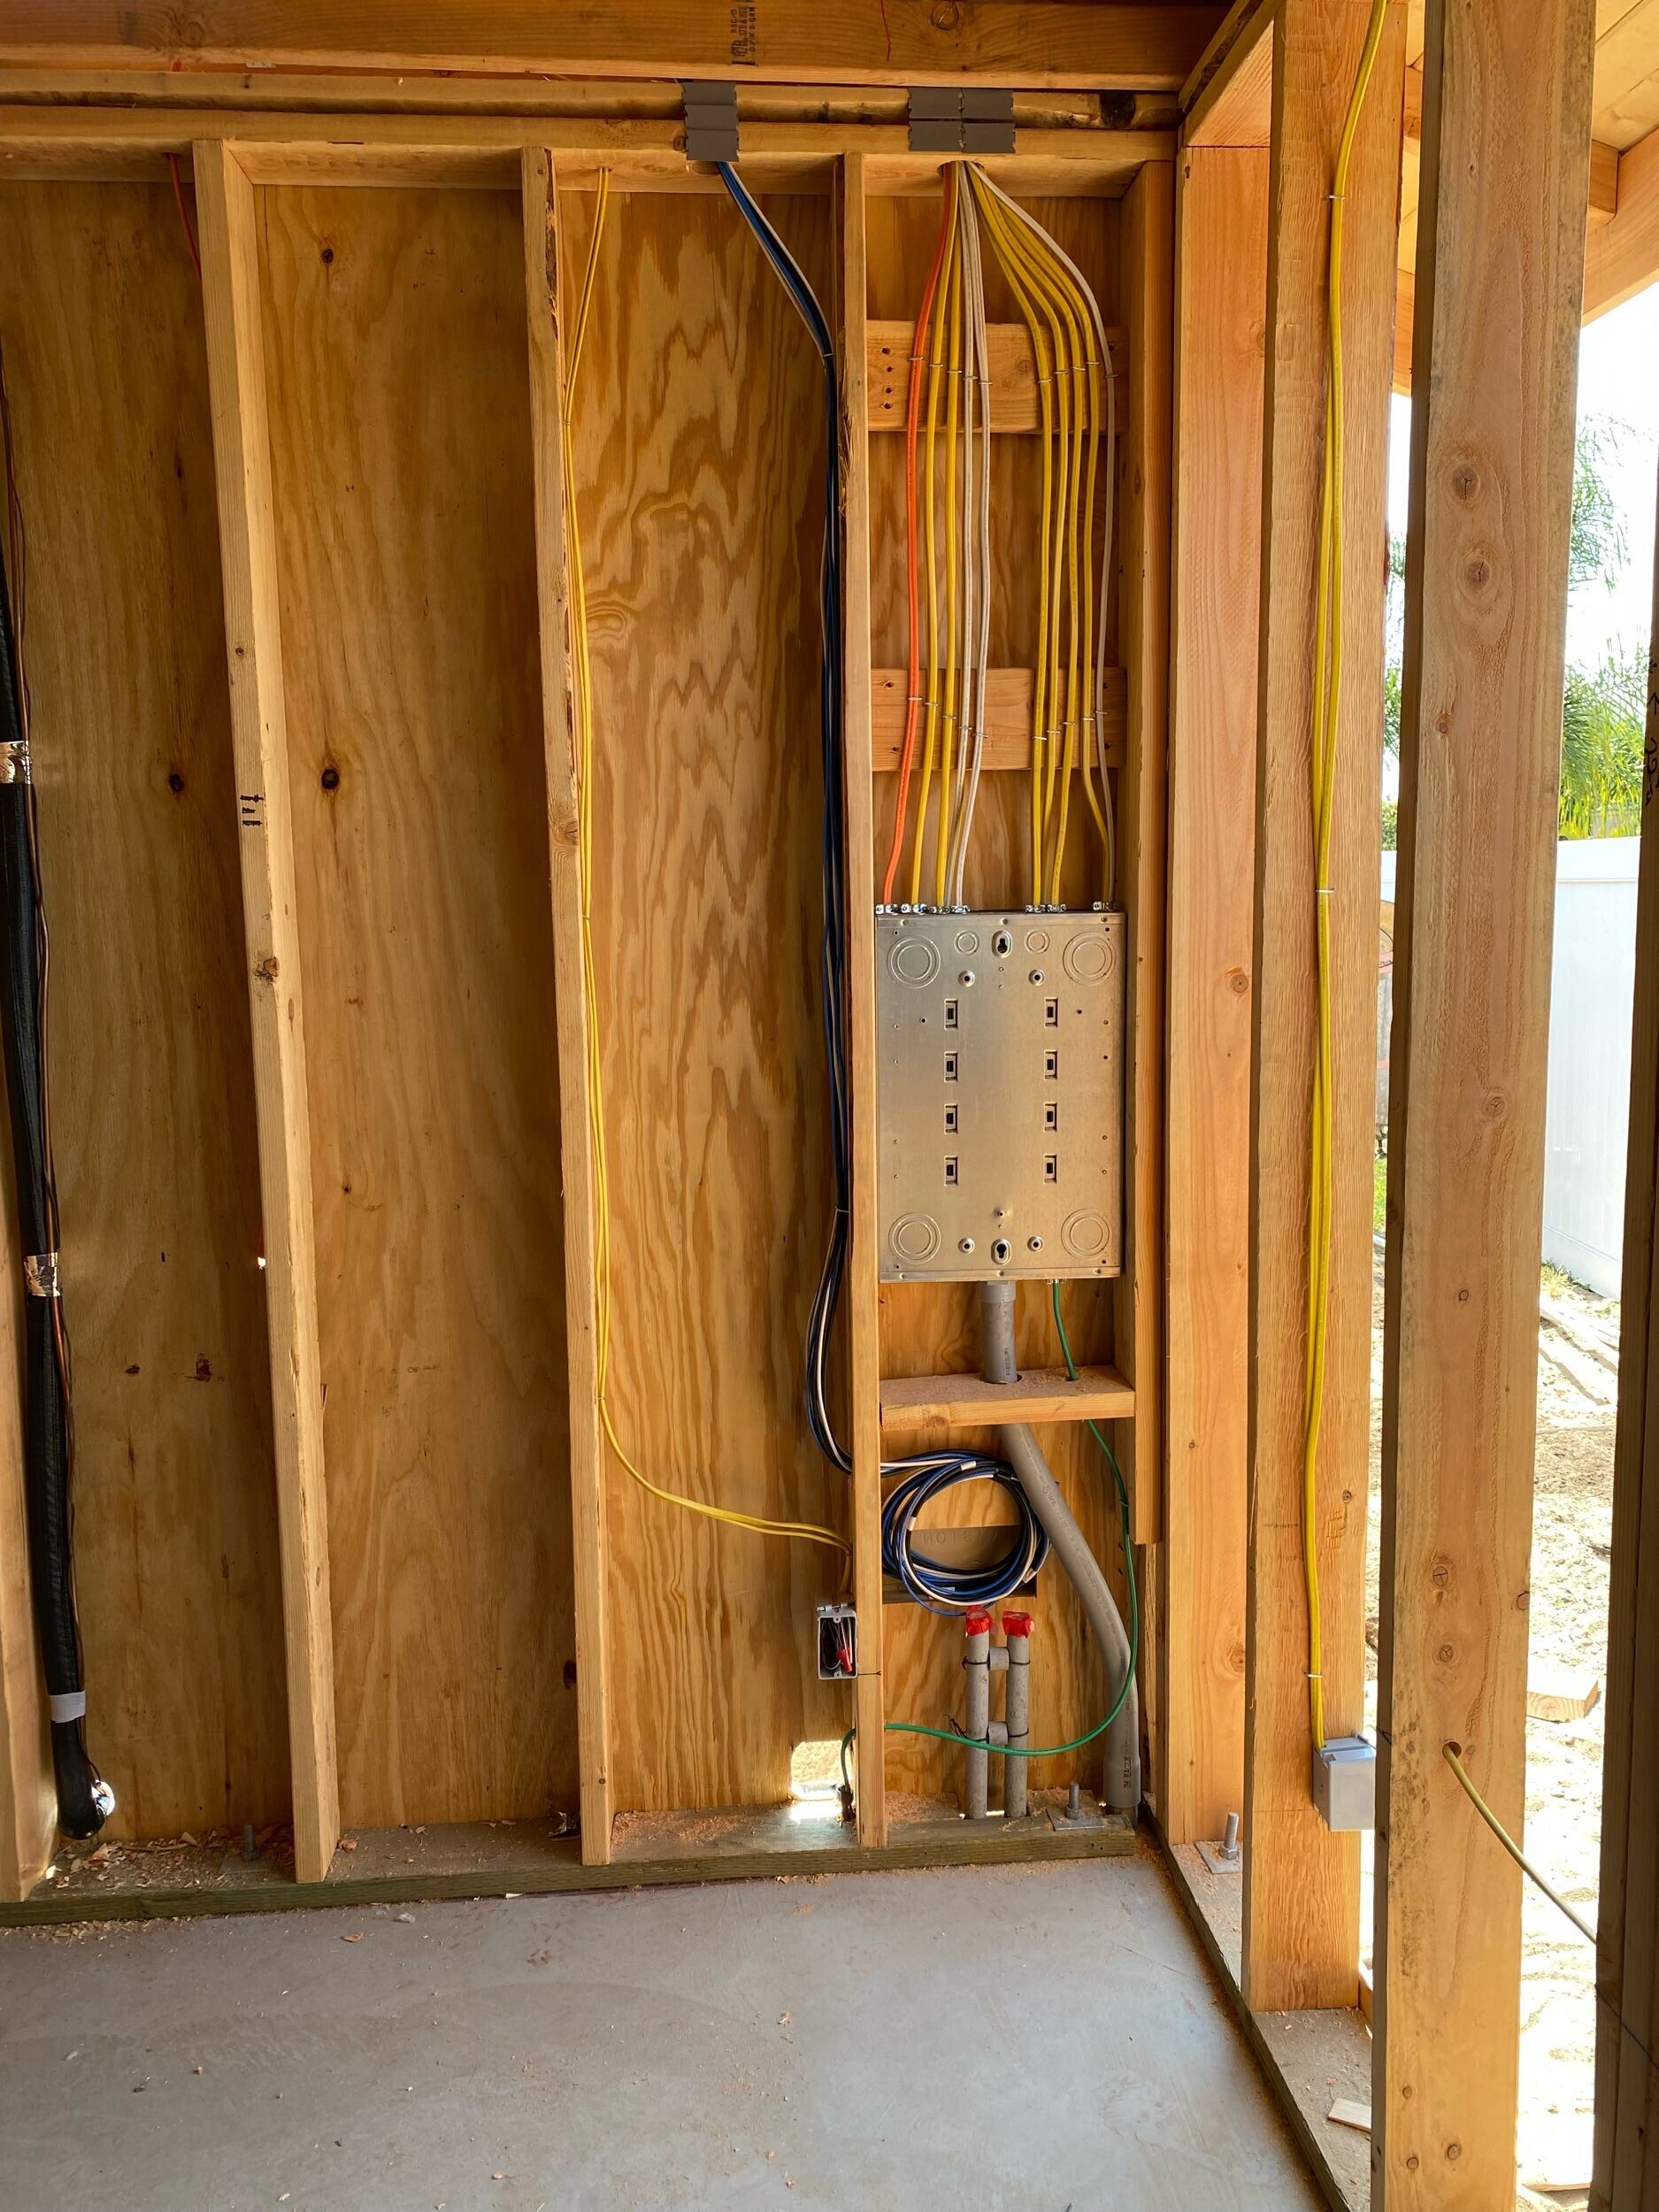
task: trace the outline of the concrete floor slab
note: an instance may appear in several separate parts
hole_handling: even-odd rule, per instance
[[[0,2212],[61,2212],[98,2202],[132,2212],[1314,2212],[1320,2203],[1155,1856],[1064,1865],[820,1877],[686,1888],[0,1933]]]

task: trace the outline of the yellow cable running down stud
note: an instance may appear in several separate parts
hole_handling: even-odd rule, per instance
[[[609,172],[600,172],[595,224],[571,339],[562,428],[575,687],[574,704],[579,738],[578,845],[583,967],[587,1004],[586,1048],[589,1131],[594,1165],[597,1402],[604,1434],[616,1458],[635,1483],[655,1498],[722,1524],[761,1534],[801,1539],[850,1554],[848,1540],[826,1527],[803,1522],[775,1521],[705,1502],[659,1486],[644,1475],[620,1441],[608,1402],[611,1302],[610,1264],[610,1206],[603,1094],[603,1075],[591,913],[593,872],[594,715],[586,591],[577,504],[572,414],[575,387],[595,280],[609,196]]]
[[[1348,178],[1358,123],[1377,58],[1386,14],[1386,0],[1375,0],[1339,147],[1332,195],[1327,277],[1328,370],[1316,615],[1314,718],[1310,755],[1310,796],[1314,840],[1317,1036],[1310,1111],[1310,1177],[1308,1238],[1309,1283],[1302,1468],[1302,1537],[1309,1623],[1310,1719],[1315,1748],[1325,1742],[1322,1672],[1323,1647],[1317,1538],[1317,1471],[1326,1369],[1333,1167],[1332,1125],[1331,856],[1333,787],[1341,703],[1343,582],[1343,442],[1342,261]]]

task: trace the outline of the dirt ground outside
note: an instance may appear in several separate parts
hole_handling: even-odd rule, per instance
[[[1529,1673],[1532,1692],[1605,1686],[1618,1320],[1618,1302],[1597,1298],[1554,1269],[1542,1276]],[[1594,2101],[1594,1954],[1551,1902],[1531,1882],[1524,1883],[1522,2020],[1517,2155],[1519,2178],[1566,2206],[1583,2201],[1591,2171]],[[1540,1871],[1593,1925],[1598,1901],[1604,1700],[1600,1694],[1587,1716],[1563,1721],[1528,1718],[1525,1847]],[[1382,1271],[1378,1252],[1373,1311],[1373,1407],[1367,1586],[1368,1634],[1374,1640],[1378,1611]],[[1366,1837],[1362,1927],[1369,1962],[1371,1920],[1372,1838]],[[1368,1651],[1367,1725],[1376,1723],[1376,1654]]]

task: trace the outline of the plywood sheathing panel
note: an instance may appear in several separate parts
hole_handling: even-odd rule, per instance
[[[594,931],[611,1192],[613,1319],[609,1401],[619,1432],[644,1472],[659,1485],[755,1514],[846,1525],[846,1484],[815,1449],[802,1417],[803,1341],[833,1207],[818,964],[821,920],[818,574],[824,519],[823,370],[794,307],[728,202],[692,196],[611,200],[575,411],[576,499],[587,562],[596,715]],[[792,1747],[845,1730],[850,1701],[814,1678],[812,1606],[841,1588],[841,1557],[824,1548],[723,1527],[641,1492],[611,1457],[607,1471],[611,1564],[612,1775],[618,1809],[775,1802],[787,1794]],[[832,297],[831,204],[789,198],[768,205],[821,298]],[[566,253],[578,267],[587,254],[592,202],[563,199]]]
[[[523,245],[518,195],[265,189],[260,221],[296,870],[304,966],[342,1818],[350,1825],[574,1811],[577,1785],[557,1077],[527,398]]]
[[[257,1151],[202,302],[171,189],[75,185],[14,188],[0,223],[0,297],[27,546],[27,653],[53,986],[49,1033],[66,1314],[75,1357],[77,1586],[87,1664],[89,1749],[118,1793],[111,1834],[147,1836],[285,1817],[289,1782]]]

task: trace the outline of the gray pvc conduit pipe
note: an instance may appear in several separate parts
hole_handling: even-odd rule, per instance
[[[1116,1698],[1132,1665],[1127,1632],[1108,1580],[1069,1508],[1029,1425],[1009,1423],[999,1427],[999,1444],[1078,1594],[1105,1659],[1108,1700]],[[1141,1794],[1138,1685],[1134,1681],[1105,1738],[1103,1801],[1110,1810],[1134,1811]],[[981,1283],[981,1370],[987,1381],[1010,1382],[1018,1379],[1013,1329],[1015,1283],[994,1279]]]

